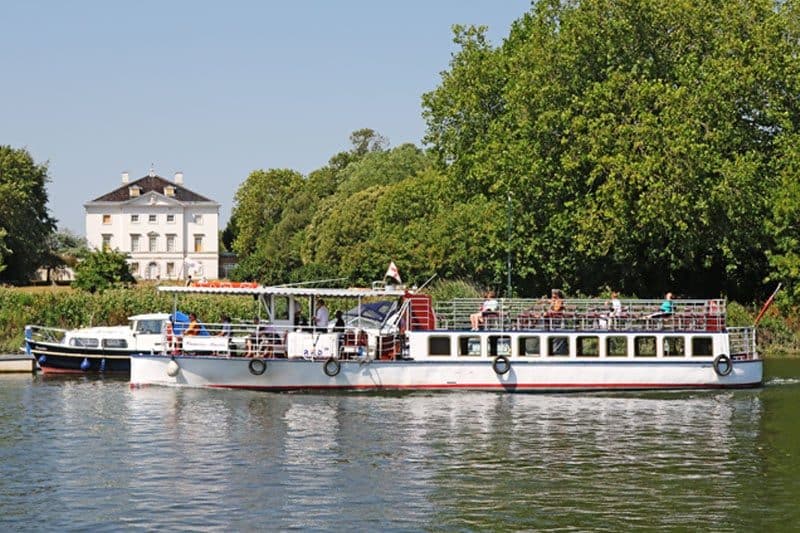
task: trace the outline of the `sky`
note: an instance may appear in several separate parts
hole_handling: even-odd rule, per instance
[[[401,2],[354,0],[243,1],[217,2],[180,0],[108,1],[4,0],[0,20],[0,50],[4,50],[0,74],[0,144],[28,150],[37,163],[49,163],[48,209],[61,228],[84,235],[84,203],[121,186],[121,172],[128,171],[132,181],[153,171],[169,179],[182,170],[186,187],[220,203],[220,230],[227,224],[238,187],[254,169],[289,168],[305,174],[325,165],[333,154],[350,148],[349,135],[357,129],[371,128],[388,139],[391,147],[408,142],[421,146],[425,130],[421,104],[421,95],[437,87],[456,47],[452,41],[453,24],[486,25],[491,43],[500,45],[515,21],[530,9],[530,0],[405,0]]]

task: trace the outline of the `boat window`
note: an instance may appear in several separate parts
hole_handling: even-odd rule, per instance
[[[692,337],[692,356],[709,356],[713,355],[713,343],[711,337]]]
[[[163,321],[159,319],[152,319],[150,320],[141,320],[137,321],[136,326],[136,332],[143,334],[160,334],[162,329],[162,325]]]
[[[554,356],[560,356],[569,355],[569,338],[565,336],[553,336],[548,338],[548,351],[549,355]]]
[[[621,336],[610,336],[606,338],[606,357],[627,357],[628,353],[628,341],[627,337]]]
[[[75,338],[71,338],[69,342],[70,345],[80,347],[95,348],[99,346],[98,338],[85,338],[77,337]]]
[[[521,356],[541,356],[540,338],[537,336],[524,336],[519,338],[518,343],[518,354]]]
[[[665,336],[663,340],[663,355],[666,357],[682,357],[686,355],[685,346],[685,340],[683,337],[671,336]]]
[[[510,356],[511,354],[511,340],[510,336],[497,336],[493,335],[488,337],[488,342],[489,356],[494,357],[499,355]]]
[[[459,356],[481,356],[481,341],[480,336],[461,336],[459,339]]]
[[[274,304],[274,320],[289,320],[289,298],[285,296],[273,296]]]
[[[429,346],[429,354],[432,356],[451,356],[451,348],[450,337],[446,336],[432,336],[428,338]]]
[[[577,339],[577,351],[576,355],[580,357],[599,357],[599,338],[596,336],[579,336]]]
[[[102,339],[102,346],[105,348],[127,348],[128,344],[126,339]]]
[[[634,355],[637,357],[656,357],[656,336],[636,336],[634,342]]]

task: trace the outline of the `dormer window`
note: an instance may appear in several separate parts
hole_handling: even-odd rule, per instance
[[[132,186],[128,188],[129,192],[129,197],[133,198],[134,197],[138,197],[140,196],[140,192],[141,190],[139,186]]]
[[[174,197],[175,195],[175,187],[170,185],[164,188],[164,192],[165,196],[170,197]]]

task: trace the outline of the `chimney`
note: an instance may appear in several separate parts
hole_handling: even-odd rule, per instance
[[[122,180],[123,185],[124,184],[129,182],[129,173],[127,172],[122,172],[121,176]]]
[[[184,181],[183,180],[183,172],[179,171],[175,173],[174,178],[174,182],[179,185],[183,185]]]

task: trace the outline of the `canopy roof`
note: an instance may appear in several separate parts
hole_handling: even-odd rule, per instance
[[[157,290],[168,293],[214,294],[235,295],[265,295],[315,297],[346,298],[387,297],[402,297],[406,292],[406,288],[323,288],[262,286],[252,287],[180,286],[159,286]]]

